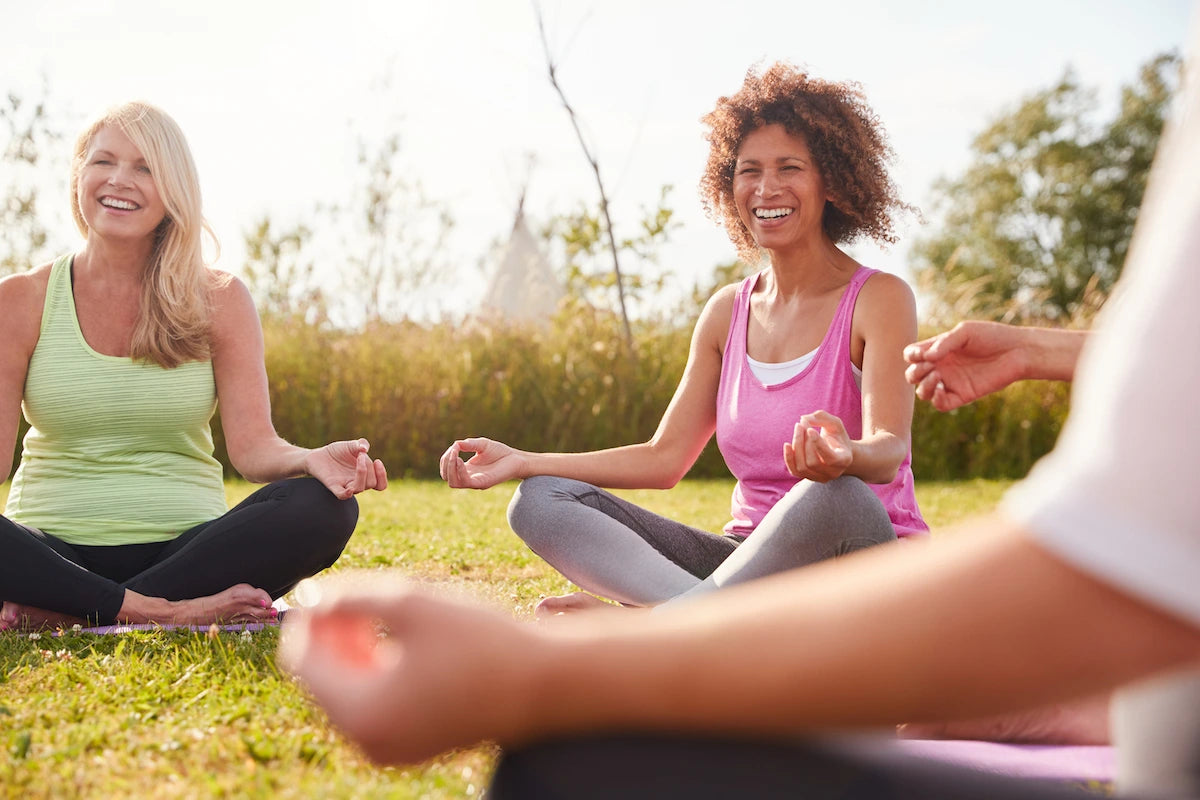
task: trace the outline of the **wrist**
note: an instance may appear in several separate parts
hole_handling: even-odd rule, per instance
[[[297,468],[292,471],[294,475],[303,476],[313,476],[313,460],[319,452],[319,449],[297,448],[296,458]]]
[[[537,460],[536,454],[524,451],[513,449],[512,454],[515,466],[514,473],[514,479],[523,480],[534,475],[545,474],[545,471],[537,471],[535,467]]]
[[[1027,379],[1069,381],[1073,378],[1074,368],[1086,334],[1082,332],[1041,328],[1030,328],[1023,331],[1028,345],[1020,350],[1024,361],[1022,367],[1023,373]]]

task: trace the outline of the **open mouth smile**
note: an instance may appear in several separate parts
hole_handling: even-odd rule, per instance
[[[121,210],[135,210],[139,208],[137,204],[131,201],[110,197],[102,197],[98,202],[103,206],[110,208]]]

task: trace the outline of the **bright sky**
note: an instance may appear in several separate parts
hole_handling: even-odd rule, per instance
[[[442,300],[446,308],[467,311],[483,291],[478,266],[494,240],[508,236],[520,189],[528,176],[527,211],[536,223],[597,199],[594,180],[549,82],[530,0],[460,0],[451,3],[290,0],[210,0],[185,4],[137,0],[4,4],[0,35],[0,72],[9,90],[33,97],[46,77],[54,113],[72,137],[88,115],[115,102],[139,97],[162,106],[182,124],[200,167],[207,216],[222,240],[225,268],[237,271],[242,232],[264,213],[283,224],[301,221],[320,228],[316,204],[345,201],[355,172],[356,142],[400,130],[406,167],[432,197],[446,204],[456,223],[449,253],[474,280],[455,282]],[[706,150],[699,119],[720,95],[734,92],[751,63],[784,59],[805,66],[823,78],[860,81],[898,153],[894,176],[909,201],[927,208],[931,183],[966,166],[971,138],[998,112],[1057,80],[1068,66],[1111,107],[1119,90],[1154,53],[1182,47],[1193,7],[1185,0],[1012,0],[1002,3],[931,0],[765,0],[741,5],[724,0],[542,0],[543,10],[564,89],[583,121],[609,187],[618,233],[628,234],[665,183],[676,187],[670,201],[683,225],[662,255],[682,291],[735,253],[721,230],[703,216],[695,191]],[[906,247],[919,227],[904,226],[902,243],[884,253],[862,244],[851,251],[868,264],[906,275]],[[320,270],[335,282],[340,260],[331,254]],[[65,228],[58,250],[74,247],[73,229]],[[65,195],[65,176],[50,176],[53,190]]]

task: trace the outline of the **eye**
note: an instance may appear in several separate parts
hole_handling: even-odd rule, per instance
[[[756,174],[759,170],[755,167],[750,167],[748,166],[739,168],[736,172],[737,176],[738,175]]]
[[[139,165],[136,170],[141,173],[146,175],[150,175],[151,171],[149,167],[145,165]]]

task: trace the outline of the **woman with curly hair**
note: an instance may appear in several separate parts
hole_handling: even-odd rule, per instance
[[[0,282],[0,452],[8,453],[0,480],[7,477],[22,407],[30,426],[0,525],[0,628],[96,622],[201,624],[272,619],[272,600],[337,559],[356,525],[358,491],[387,486],[383,464],[368,457],[366,440],[339,441],[314,450],[291,445],[278,436],[271,422],[261,327],[250,294],[241,282],[204,264],[201,234],[211,233],[203,219],[198,175],[184,136],[174,120],[155,106],[134,102],[111,109],[86,128],[76,141],[70,182],[73,214],[84,241],[78,251]],[[227,512],[220,463],[214,458],[210,419],[218,406],[230,460],[246,479],[270,484]]]
[[[450,486],[483,489],[513,478],[523,479],[509,507],[509,523],[531,549],[586,591],[543,600],[538,613],[558,613],[601,604],[594,594],[633,606],[652,606],[928,531],[915,502],[910,464],[911,390],[905,381],[902,348],[916,338],[915,302],[902,279],[860,265],[838,246],[861,236],[894,243],[892,213],[905,209],[885,168],[890,152],[878,121],[855,86],[816,79],[787,64],[775,64],[761,72],[750,71],[738,93],[723,98],[705,118],[711,150],[700,188],[710,215],[719,217],[746,263],[765,261],[760,271],[715,293],[699,316],[682,380],[652,439],[643,443],[586,453],[531,453],[483,437],[455,441],[441,457],[440,472]],[[686,474],[713,433],[736,482],[724,535],[715,535],[651,513],[600,488],[670,488]]]

